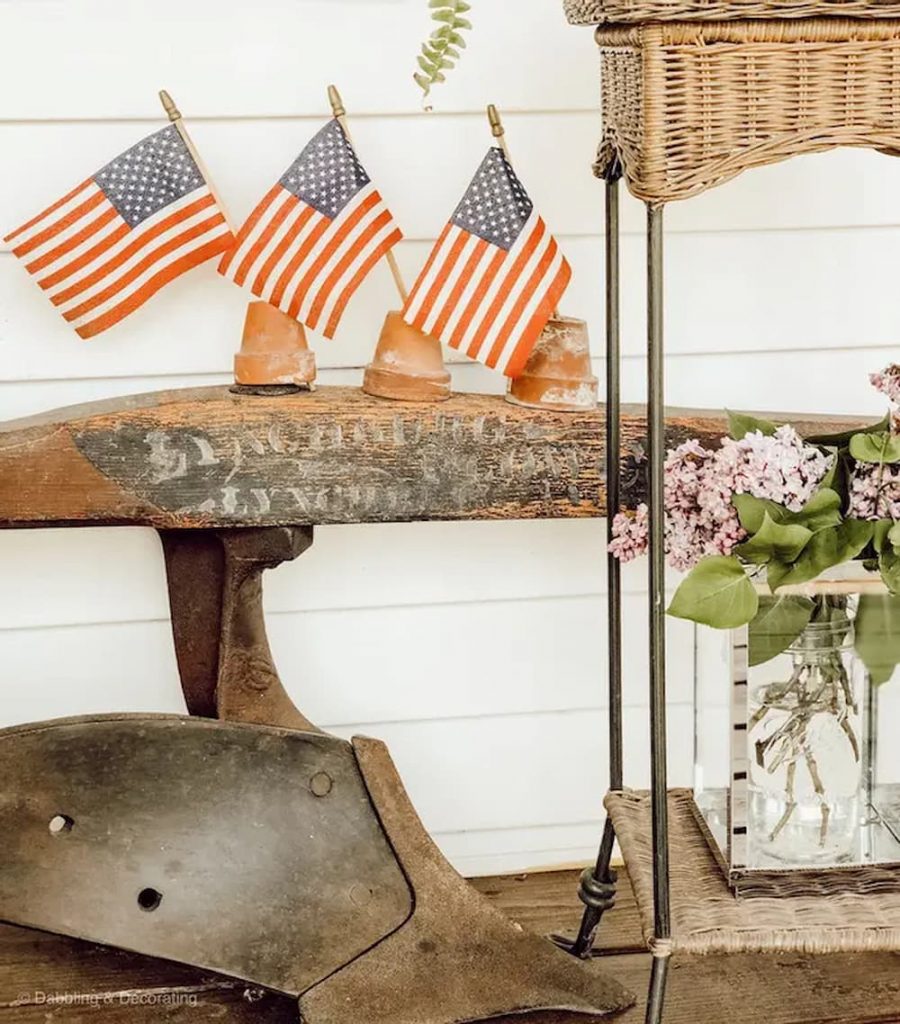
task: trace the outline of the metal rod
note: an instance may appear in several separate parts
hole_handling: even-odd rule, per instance
[[[647,204],[647,411],[648,431],[650,536],[649,541],[650,671],[652,833],[654,853],[654,917],[656,938],[665,940],[671,936],[667,788],[665,580],[665,532],[664,483],[665,438],[663,314],[663,207]]]
[[[663,1014],[669,962],[669,956],[654,956],[652,966],[645,1020],[645,1024],[661,1024]]]
[[[611,541],[613,520],[621,505],[620,468],[621,424],[619,220],[619,187],[620,169],[615,164],[607,174],[605,194],[606,359],[606,448],[607,542]],[[621,574],[619,560],[607,552],[608,604],[609,774],[611,789],[620,790],[623,784],[623,756],[621,628]],[[607,817],[595,868],[583,874],[580,889],[580,897],[585,906],[578,934],[571,950],[578,958],[587,958],[590,954],[602,915],[614,902],[616,877],[610,866],[616,837],[611,822]]]
[[[615,176],[606,182],[606,265],[607,269],[606,308],[607,337],[606,342],[606,415],[607,541],[612,541],[614,516],[621,511],[621,358],[620,335],[620,271],[619,172],[617,164],[613,171]],[[621,566],[619,559],[607,552],[608,599],[608,638],[610,789],[620,790],[623,785],[622,659]]]

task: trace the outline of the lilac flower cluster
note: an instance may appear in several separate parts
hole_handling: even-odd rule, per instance
[[[900,465],[892,464],[881,465],[859,462],[854,467],[850,475],[849,488],[849,515],[855,518],[869,520],[889,519],[900,520]],[[890,419],[892,433],[900,434],[900,411],[897,407],[900,402],[900,364],[891,364],[880,371],[870,375],[871,384],[894,404]]]
[[[896,521],[900,520],[900,465],[883,465],[861,463],[856,464],[850,476],[849,489],[849,516],[856,519],[871,520],[891,519]]]
[[[747,536],[740,523],[731,498],[736,494],[744,493],[776,502],[793,511],[799,511],[813,494],[830,468],[832,459],[814,447],[806,446],[792,426],[779,427],[773,436],[751,431],[741,440],[725,438],[717,451],[706,450],[695,440],[689,440],[668,454],[665,466],[666,547],[669,564],[685,572],[707,555],[729,555]],[[615,516],[610,551],[624,562],[645,553],[648,542],[648,516],[646,506],[641,505],[635,513],[626,512]]]
[[[870,375],[870,380],[873,386],[895,404],[900,404],[900,364],[891,364],[883,370]]]

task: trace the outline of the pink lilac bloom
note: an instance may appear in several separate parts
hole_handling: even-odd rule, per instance
[[[728,555],[747,537],[732,502],[733,494],[745,493],[781,504],[794,511],[799,511],[814,493],[830,467],[832,458],[805,444],[792,427],[783,425],[770,437],[753,431],[738,441],[726,437],[717,451],[706,450],[695,440],[688,440],[668,454],[665,466],[666,546],[669,564],[676,569],[686,572],[705,556]],[[648,513],[643,504],[636,513],[622,513],[614,521],[610,550],[626,562],[647,551]]]
[[[900,364],[892,364],[878,372],[870,375],[870,382],[876,389],[887,397],[895,404],[900,404]]]
[[[665,462],[665,500],[667,513],[666,542],[669,564],[681,571],[689,570],[705,555],[728,555],[746,535],[740,526],[737,513],[730,501],[732,492],[722,480],[717,464],[718,454],[705,449],[695,440],[689,440],[670,452]]]
[[[733,493],[746,493],[758,498],[772,500],[795,512],[800,511],[815,491],[831,466],[833,457],[824,454],[817,448],[806,445],[793,427],[784,424],[770,437],[758,431],[748,433],[742,440],[724,439],[717,457],[723,484],[727,484]]]
[[[646,504],[641,503],[634,512],[627,511],[618,513],[614,518],[612,528],[613,538],[610,542],[609,551],[623,562],[629,562],[647,553],[649,538],[649,512]]]
[[[854,518],[868,520],[876,520],[885,519],[900,520],[900,465],[880,465],[864,463],[857,463],[850,476],[849,515]]]

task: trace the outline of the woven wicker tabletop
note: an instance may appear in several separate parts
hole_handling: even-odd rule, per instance
[[[870,20],[843,18],[813,18],[804,20],[765,20],[714,22],[655,22],[599,28],[596,37],[601,50],[603,133],[596,170],[602,176],[618,159],[630,190],[645,202],[660,204],[696,195],[750,168],[838,146],[868,147],[894,154],[900,152],[900,20]]]
[[[791,19],[813,17],[900,18],[900,2],[896,0],[564,0],[565,13],[570,23],[578,25],[625,24],[654,21],[724,21],[748,19]]]
[[[862,894],[843,891],[838,879],[816,896],[734,898],[692,812],[690,791],[672,790],[669,796],[673,950],[696,953],[779,952],[823,953],[900,950],[900,892],[873,891]],[[648,792],[626,791],[608,794],[606,802],[634,889],[645,939],[653,943],[653,862],[650,797]]]

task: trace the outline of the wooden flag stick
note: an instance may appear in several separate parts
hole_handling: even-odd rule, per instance
[[[333,84],[328,86],[328,98],[335,118],[341,126],[348,140],[353,145],[352,139],[347,122],[346,110],[338,89]],[[408,292],[394,252],[391,248],[386,254],[386,258],[402,303],[405,307],[408,297]]]
[[[501,149],[508,163],[512,166],[512,161],[505,134],[505,128],[498,110],[494,104],[489,104],[487,108],[487,115],[493,137],[497,140],[497,144]],[[552,316],[559,317],[559,309],[555,309]]]
[[[217,191],[206,166],[188,133],[179,110],[169,93],[165,90],[160,90],[159,97],[162,105],[170,121],[175,127],[205,180],[216,203],[221,211],[230,230],[235,234],[235,229],[226,208]]]

